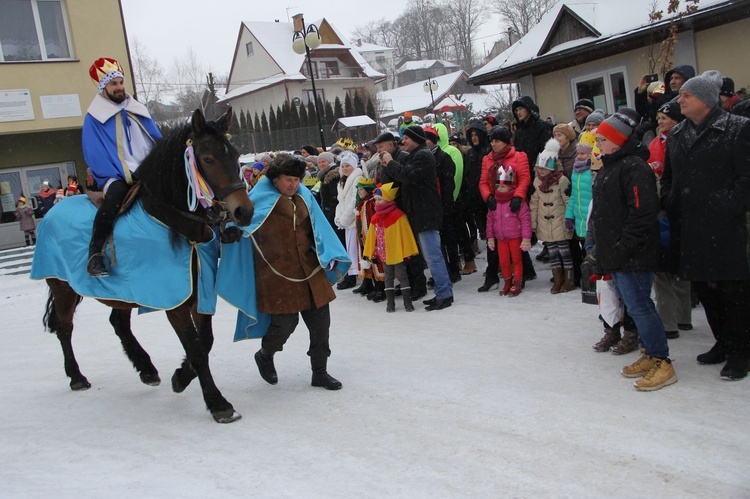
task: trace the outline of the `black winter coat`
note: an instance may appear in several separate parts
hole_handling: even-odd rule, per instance
[[[747,215],[750,208],[750,120],[726,112],[716,106],[697,128],[687,119],[671,130],[668,138],[664,172],[661,181],[661,198],[670,220],[670,270],[683,279],[699,281],[749,280]]]
[[[593,204],[590,217],[594,232],[594,240],[597,260],[603,271],[607,273],[629,271],[658,271],[660,247],[660,236],[658,219],[659,205],[655,175],[646,161],[649,155],[648,149],[637,141],[636,137],[632,137],[619,151],[609,155],[602,156],[603,164],[594,182],[593,189]]]
[[[540,120],[538,116],[532,112],[526,122],[518,122],[513,144],[517,151],[526,153],[529,161],[529,165],[533,176],[534,169],[538,155],[543,150],[546,143],[552,136],[552,130],[548,123]]]
[[[455,188],[455,165],[450,155],[441,150],[437,145],[430,149],[435,157],[436,163],[436,169],[439,185],[439,189],[444,216],[455,213],[455,204],[453,198],[453,192]]]
[[[406,214],[414,233],[430,231],[439,231],[442,227],[442,204],[438,189],[437,173],[435,156],[425,145],[421,145],[409,153],[404,164],[394,160],[390,161],[384,169],[388,176],[400,184],[401,188],[398,194],[400,201],[398,205]]]
[[[479,189],[479,185],[482,169],[482,160],[491,150],[486,138],[487,135],[485,130],[475,126],[470,126],[470,129],[474,129],[479,132],[481,138],[478,146],[472,145],[465,157],[463,175],[463,179],[459,196],[462,202],[468,205],[479,204],[484,204]]]

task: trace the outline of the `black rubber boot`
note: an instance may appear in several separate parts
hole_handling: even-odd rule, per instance
[[[409,290],[409,292],[407,292],[403,293],[403,299],[404,307],[406,312],[411,312],[415,310],[413,305],[412,302],[411,297],[410,288],[402,288],[405,290]]]
[[[273,355],[269,356],[262,353],[262,350],[259,350],[254,357],[261,376],[266,382],[273,385],[277,384],[278,380],[277,374],[273,360]]]
[[[387,298],[387,303],[386,312],[395,312],[395,291],[393,288],[385,289],[385,293]],[[405,292],[403,296],[408,296]],[[407,289],[409,288],[404,288]]]
[[[365,278],[360,286],[351,291],[355,294],[359,294],[365,296],[373,290],[373,283],[371,278]]]
[[[311,358],[312,376],[311,385],[315,387],[322,387],[328,390],[337,390],[342,388],[342,383],[335,379],[327,373],[327,360],[326,356],[321,358]]]
[[[88,274],[93,277],[105,277],[109,275],[109,273],[104,262],[104,255],[97,250],[90,246],[89,251],[89,257],[86,269]]]

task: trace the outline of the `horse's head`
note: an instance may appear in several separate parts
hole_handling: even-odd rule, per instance
[[[213,191],[215,199],[237,225],[244,226],[250,224],[254,207],[247,195],[245,184],[240,180],[239,171],[239,153],[226,137],[232,121],[232,112],[231,107],[226,113],[213,122],[207,122],[199,108],[193,113],[191,121],[191,136],[196,165],[199,171]]]

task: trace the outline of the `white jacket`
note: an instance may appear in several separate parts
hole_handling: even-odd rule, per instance
[[[356,223],[355,216],[356,199],[357,191],[356,185],[364,177],[361,168],[355,168],[347,178],[343,187],[339,182],[337,195],[338,203],[336,208],[334,221],[337,227],[342,229],[355,227]]]

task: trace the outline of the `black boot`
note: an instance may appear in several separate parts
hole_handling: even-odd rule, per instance
[[[311,358],[312,376],[311,385],[315,387],[323,387],[328,390],[337,390],[342,388],[342,383],[335,379],[327,373],[327,357],[323,357],[321,358]]]
[[[273,360],[273,355],[270,356],[263,354],[262,349],[255,353],[254,357],[261,376],[266,382],[273,385],[277,384],[278,379]]]
[[[375,281],[372,291],[367,295],[367,299],[376,303],[384,301],[386,297],[384,290],[385,284],[384,286],[384,281]]]
[[[385,293],[387,298],[387,303],[386,312],[395,312],[395,292],[393,288],[389,288],[384,291],[386,292]],[[404,296],[408,296],[405,293]]]
[[[89,257],[86,269],[88,274],[93,277],[105,277],[109,275],[109,273],[105,265],[104,260],[104,255],[97,250],[90,246],[89,251]]]
[[[411,300],[411,297],[410,288],[404,288],[402,289],[410,291],[408,292],[403,293],[403,300],[405,311],[410,312],[414,311],[415,310]]]
[[[349,289],[355,287],[357,283],[357,277],[353,275],[347,275],[342,281],[337,284],[337,289],[342,290]]]
[[[487,274],[485,278],[484,284],[478,288],[477,292],[487,292],[495,286],[499,285],[499,279],[496,273],[491,273],[488,268]]]
[[[725,365],[721,370],[720,375],[722,379],[734,381],[742,379],[746,377],[749,369],[750,369],[750,356],[743,354],[733,354],[729,356]]]
[[[724,346],[717,341],[712,348],[707,352],[698,355],[697,358],[698,363],[708,365],[718,364],[726,360],[726,354],[727,350],[725,346]]]
[[[373,287],[372,278],[365,278],[360,286],[351,291],[355,294],[359,294],[365,296],[372,291]]]

